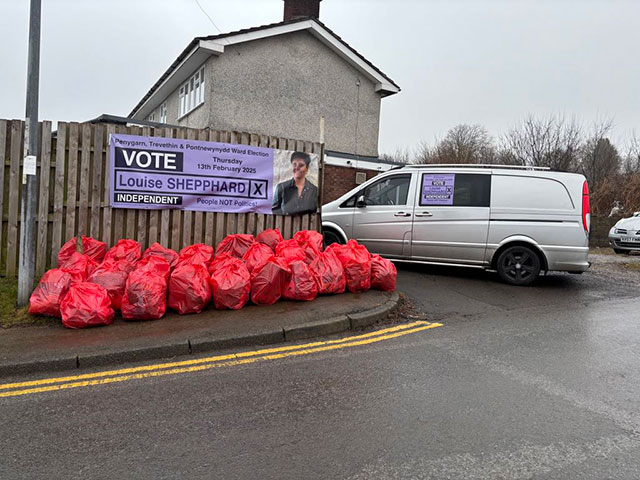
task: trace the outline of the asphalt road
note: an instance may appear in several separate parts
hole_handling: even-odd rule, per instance
[[[504,286],[491,273],[423,267],[400,267],[399,286],[432,320],[440,320],[444,326],[364,345],[220,368],[16,397],[0,398],[0,478],[77,478],[382,479],[640,479],[640,382],[638,273],[616,276],[615,270],[599,269],[581,276],[555,275],[544,278],[530,289]]]

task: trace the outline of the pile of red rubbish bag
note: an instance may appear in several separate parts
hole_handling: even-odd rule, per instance
[[[395,291],[397,273],[393,263],[377,255],[371,255],[364,246],[351,239],[346,245],[334,244],[323,250],[323,239],[320,233],[308,230],[297,232],[291,240],[284,240],[277,228],[261,232],[257,237],[246,234],[229,235],[215,248],[202,244],[185,247],[178,253],[155,242],[143,252],[140,243],[125,238],[108,250],[105,243],[88,237],[74,238],[64,244],[58,253],[58,267],[45,273],[30,298],[29,313],[61,318],[65,328],[80,328],[111,324],[118,310],[124,320],[150,320],[162,318],[169,308],[181,314],[199,313],[211,304],[217,309],[241,309],[249,302],[258,305],[270,305],[282,299],[297,301],[311,301],[319,295],[339,294],[348,291],[356,293],[374,289],[386,291]]]

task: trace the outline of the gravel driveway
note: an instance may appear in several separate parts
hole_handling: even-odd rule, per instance
[[[628,284],[636,284],[640,285],[640,254],[619,255],[614,253],[612,249],[608,248],[595,248],[590,250],[589,259],[591,263],[590,272],[602,277],[609,278],[618,282]]]

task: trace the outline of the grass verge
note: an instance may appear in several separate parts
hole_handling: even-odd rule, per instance
[[[17,278],[0,278],[0,328],[8,328],[17,326],[32,325],[48,325],[57,324],[60,320],[41,316],[28,315],[28,307],[16,308],[17,290]]]

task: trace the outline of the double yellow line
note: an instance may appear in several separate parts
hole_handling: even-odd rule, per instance
[[[0,384],[0,398],[26,395],[107,384],[154,377],[201,371],[215,368],[248,364],[268,360],[273,360],[371,344],[441,326],[441,324],[418,321],[363,334],[339,339],[251,351],[169,363],[165,363],[91,373],[73,376],[55,377],[23,382]]]

